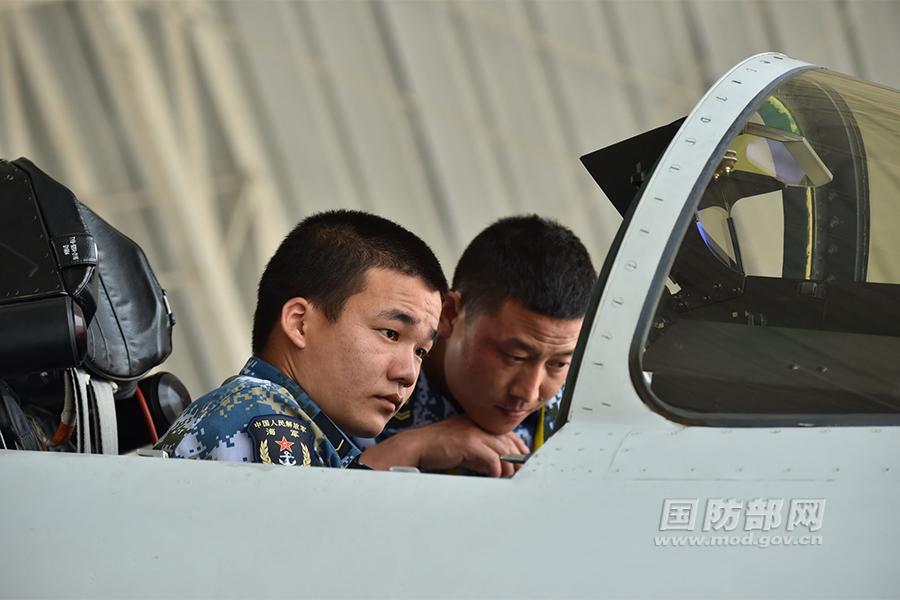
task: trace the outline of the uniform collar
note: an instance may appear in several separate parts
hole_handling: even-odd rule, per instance
[[[342,430],[324,413],[316,402],[293,380],[276,367],[261,358],[253,356],[247,362],[238,375],[252,377],[270,381],[285,388],[290,393],[304,413],[317,424],[334,448],[345,466],[360,454],[360,450]]]
[[[445,413],[444,418],[460,414],[465,414],[462,408],[450,394],[441,392],[430,383],[423,368],[420,372],[416,387],[422,390],[429,396],[437,401],[443,401],[445,408]]]

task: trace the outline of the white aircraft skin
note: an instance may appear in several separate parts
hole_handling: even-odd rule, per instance
[[[660,161],[617,248],[612,248],[595,315],[585,323],[586,351],[570,375],[571,418],[512,479],[339,470],[105,456],[85,456],[30,452],[0,452],[0,597],[383,597],[400,598],[729,597],[883,597],[900,595],[900,573],[895,552],[900,531],[894,504],[900,500],[900,429],[888,426],[741,428],[684,426],[652,410],[635,391],[629,359],[642,312],[652,309],[658,272],[668,273],[678,221],[692,215],[691,193],[755,99],[789,74],[815,67],[775,53],[749,58],[723,77],[696,106]],[[782,522],[767,533],[785,536],[770,545],[662,545],[658,538],[678,534],[713,535],[702,531],[703,509],[710,499],[748,501],[761,498],[784,501]],[[790,502],[799,499],[825,500],[817,529],[788,527]],[[672,501],[696,502],[699,514],[692,530],[671,530],[664,507]],[[737,528],[732,536],[760,535]]]

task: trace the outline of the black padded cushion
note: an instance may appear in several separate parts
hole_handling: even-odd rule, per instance
[[[86,369],[105,378],[120,381],[129,381],[141,378],[153,367],[164,361],[171,352],[174,320],[163,290],[155,276],[143,251],[137,244],[114,228],[84,205],[80,205],[81,215],[96,240],[99,251],[100,290],[96,314],[88,329],[87,355],[84,364]]]

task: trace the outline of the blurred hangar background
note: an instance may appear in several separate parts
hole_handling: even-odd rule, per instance
[[[422,236],[437,252],[449,279],[459,253],[474,234],[498,217],[530,211],[549,216],[576,230],[590,249],[599,268],[620,220],[579,162],[580,155],[684,116],[713,82],[741,58],[772,49],[853,75],[899,88],[900,1],[535,0],[89,1],[0,0],[0,157],[28,156],[146,250],[178,317],[173,355],[162,367],[181,376],[195,397],[236,371],[249,355],[249,333],[258,276],[280,240],[303,216],[329,208],[360,208],[394,219]]]

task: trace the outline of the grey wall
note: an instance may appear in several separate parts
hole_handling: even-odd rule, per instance
[[[457,255],[469,239],[489,222],[511,213],[538,212],[572,227],[590,248],[599,267],[620,220],[578,162],[579,155],[685,115],[713,81],[743,57],[769,49],[898,87],[900,3],[832,1],[363,1],[25,2],[6,0],[0,4],[0,157],[29,156],[145,248],[177,311],[176,349],[166,368],[179,374],[196,396],[237,369],[249,353],[249,332],[256,282],[266,259],[289,228],[306,214],[333,207],[363,208],[397,220],[430,241],[450,276]]]

